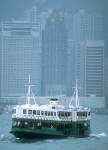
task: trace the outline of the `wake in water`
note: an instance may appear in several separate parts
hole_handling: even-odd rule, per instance
[[[90,134],[90,137],[98,137],[96,138],[106,137],[107,135],[107,134],[103,132],[104,133],[96,134],[92,133],[94,134]]]
[[[15,139],[14,136],[13,136],[9,134],[0,134],[0,141],[11,141]]]

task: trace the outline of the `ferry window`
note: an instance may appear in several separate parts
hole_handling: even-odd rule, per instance
[[[50,116],[50,112],[48,112],[48,116]]]
[[[90,116],[90,112],[88,112],[88,116]]]
[[[41,122],[39,122],[38,121],[37,126],[41,126]]]
[[[77,112],[77,116],[79,116],[79,112]]]
[[[51,116],[53,116],[53,112],[51,112]]]
[[[36,110],[33,110],[33,114],[36,115]]]
[[[53,109],[55,109],[54,105],[52,108]]]
[[[68,116],[71,116],[71,112],[68,112]]]
[[[58,116],[60,117],[60,112],[58,112]]]
[[[43,111],[41,111],[41,115],[43,115]]]
[[[21,122],[19,120],[17,124],[19,127],[21,124]]]
[[[87,112],[85,112],[85,116],[87,117]]]
[[[65,112],[65,117],[67,117],[68,116],[68,112]]]
[[[12,112],[12,114],[16,114],[16,109],[13,109]]]
[[[17,125],[17,122],[15,121],[13,121],[12,124],[13,127]]]
[[[77,116],[82,116],[82,112],[77,112]]]
[[[23,109],[23,114],[27,114],[27,110],[25,109]]]
[[[54,116],[56,116],[56,112],[54,112]]]
[[[24,122],[25,125],[28,125],[28,122]]]
[[[81,113],[84,115],[82,116],[85,116],[85,112]]]
[[[40,115],[40,110],[37,110],[37,115]]]
[[[65,117],[67,117],[71,116],[71,112],[66,112],[64,113]]]
[[[45,116],[47,116],[47,111],[45,111]]]
[[[62,116],[64,116],[64,112],[60,112],[60,116],[64,117]]]
[[[28,110],[28,114],[32,114],[32,110]]]

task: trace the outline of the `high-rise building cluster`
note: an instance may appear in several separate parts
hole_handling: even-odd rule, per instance
[[[53,95],[66,94],[66,90],[67,70],[67,30],[66,30],[63,17],[56,11],[53,11],[51,15],[49,17],[46,22],[45,29],[43,30],[42,39],[42,49],[43,57],[42,66],[43,70],[42,79],[43,95]]]
[[[72,88],[75,84],[76,80],[79,87],[80,96],[104,96],[104,47],[103,28],[103,19],[102,15],[98,14],[89,14],[84,11],[85,10],[81,10],[75,14],[70,16],[71,20],[72,20],[71,23],[65,22],[67,24],[68,30],[68,36],[69,34],[68,43],[68,80],[68,94],[71,95]],[[70,82],[72,78],[75,79],[71,82]]]
[[[39,12],[38,7],[33,7],[30,9],[25,11],[23,19],[16,21],[1,22],[0,25],[0,89],[0,95],[1,99],[5,99],[11,97],[17,97],[25,94],[25,88],[24,86],[27,82],[29,73],[31,76],[32,81],[35,86],[33,88],[35,95],[73,95],[73,88],[77,82],[79,88],[79,92],[80,96],[97,96],[99,97],[104,96],[104,48],[103,25],[103,16],[97,13],[91,14],[86,13],[83,9],[74,14],[69,13],[65,12],[60,12],[54,9],[50,9],[45,12]]]

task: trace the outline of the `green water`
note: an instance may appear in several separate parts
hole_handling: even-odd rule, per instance
[[[14,136],[9,133],[11,126],[11,115],[7,114],[3,114],[5,115],[0,115],[0,150],[108,150],[108,115],[97,115],[93,114],[92,116],[91,125],[91,135],[87,138],[75,138],[71,137],[62,139],[48,139],[40,140],[42,139],[36,140],[28,140],[15,138]]]

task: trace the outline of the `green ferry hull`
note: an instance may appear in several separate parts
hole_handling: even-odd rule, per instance
[[[40,133],[35,131],[25,130],[27,131],[22,130],[24,131],[19,130],[21,131],[16,130],[12,130],[11,132],[15,137],[20,138],[24,138],[28,139],[26,138],[31,139],[36,139],[34,138],[39,139],[52,138],[62,138],[67,136],[55,134],[52,134],[52,132],[50,133],[51,132],[47,133],[44,133],[44,134],[40,132]]]
[[[31,123],[31,122],[35,123],[40,122],[42,123],[41,127],[36,127],[32,126],[26,127],[20,126],[22,127],[12,127],[11,132],[14,135],[19,138],[60,138],[72,136],[75,137],[85,137],[89,136],[90,132],[90,120],[80,121],[75,122],[61,121],[63,122],[56,121],[52,120],[54,121],[48,120],[27,120],[24,119],[19,121],[27,121]],[[43,125],[47,122],[48,125],[51,125],[50,127],[46,127]],[[56,126],[52,127],[52,125],[54,125]]]

